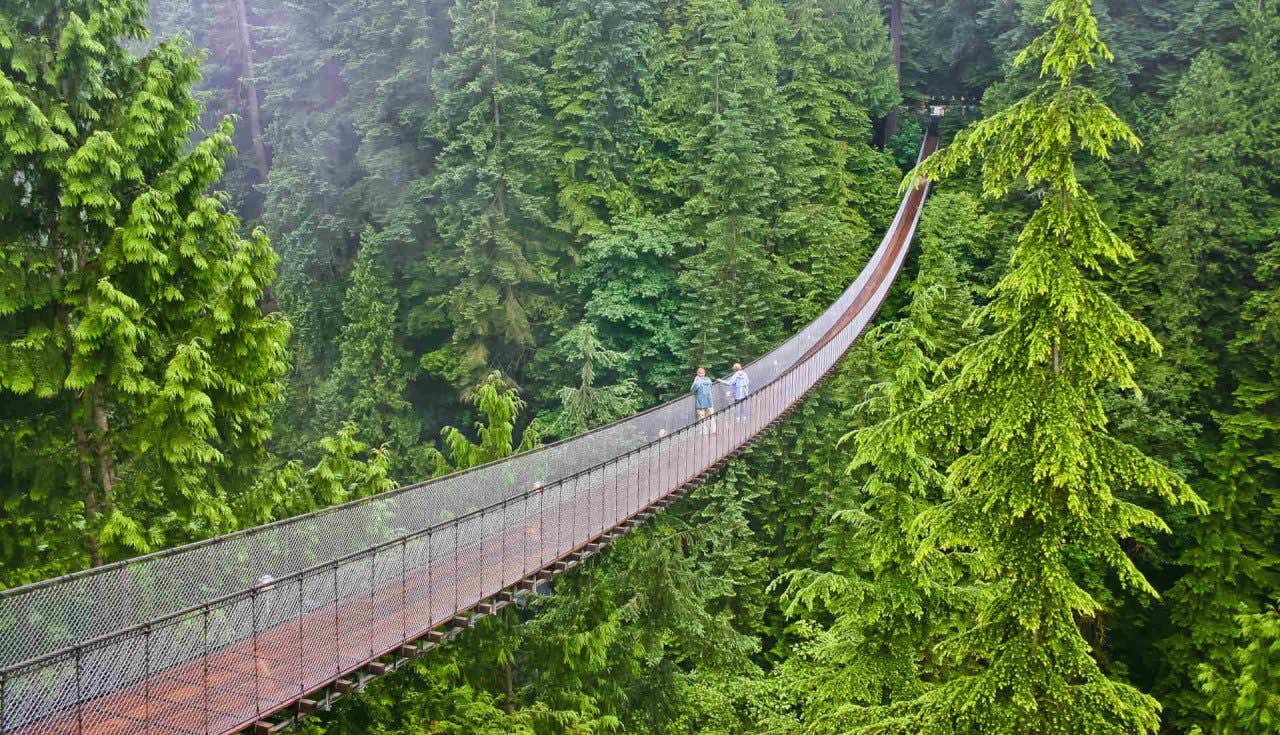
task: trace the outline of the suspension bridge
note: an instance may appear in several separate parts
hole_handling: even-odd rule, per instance
[[[825,312],[781,345],[746,368],[755,392],[738,404],[717,395],[717,410],[711,418],[696,422],[689,395],[585,434],[482,466],[313,513],[0,593],[0,735],[221,735],[275,732],[440,644],[601,550],[691,489],[787,414],[830,373],[880,308],[904,261],[928,190],[927,182],[904,195],[895,219],[860,275]],[[921,148],[921,159],[935,151],[938,139],[931,132]]]

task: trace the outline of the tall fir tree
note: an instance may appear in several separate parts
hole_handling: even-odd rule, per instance
[[[631,180],[640,145],[643,84],[647,82],[648,55],[655,40],[656,4],[650,0],[570,0],[555,5],[556,32],[548,79],[548,103],[554,119],[553,138],[556,151],[557,202],[562,226],[578,237],[605,235],[616,216],[637,212],[642,204]]]
[[[365,235],[363,247],[357,258],[344,304],[347,321],[339,342],[339,362],[322,387],[317,401],[330,427],[352,422],[360,441],[392,450],[400,468],[409,469],[420,437],[419,422],[406,396],[411,366],[410,357],[398,339],[398,299],[381,237],[370,229]]]
[[[198,60],[178,44],[164,43],[137,57],[122,42],[145,37],[146,4],[140,0],[6,4],[0,11],[0,157],[0,220],[4,234],[0,262],[0,392],[19,403],[9,419],[37,431],[6,432],[19,452],[41,454],[57,446],[57,470],[41,469],[41,489],[28,487],[22,474],[4,488],[6,508],[44,505],[45,497],[68,511],[55,521],[79,539],[91,564],[232,524],[228,496],[251,471],[269,431],[268,406],[277,398],[286,364],[287,321],[262,315],[258,303],[274,275],[275,258],[264,235],[241,238],[237,221],[208,190],[218,181],[231,148],[230,122],[191,144],[201,109],[190,91],[198,76]],[[158,509],[166,509],[179,527],[175,537],[165,522],[144,523]],[[52,554],[77,556],[62,545]]]
[[[1187,520],[1179,562],[1186,571],[1167,593],[1173,632],[1162,644],[1165,666],[1159,688],[1173,722],[1184,728],[1211,725],[1209,703],[1195,685],[1203,666],[1222,676],[1230,665],[1238,615],[1257,613],[1280,597],[1280,534],[1276,529],[1278,468],[1275,459],[1280,434],[1277,351],[1280,347],[1280,253],[1274,244],[1280,229],[1276,144],[1280,136],[1280,3],[1271,1],[1238,5],[1241,38],[1224,49],[1209,52],[1194,61],[1172,103],[1169,135],[1158,169],[1166,183],[1167,224],[1156,241],[1164,289],[1154,306],[1176,345],[1160,379],[1171,406],[1207,426],[1200,440],[1203,471],[1196,488],[1209,504],[1209,514]]]
[[[546,9],[532,0],[465,0],[453,7],[453,50],[443,59],[437,82],[437,105],[431,130],[442,146],[434,181],[437,229],[457,263],[458,277],[447,302],[453,327],[452,358],[456,363],[453,378],[463,386],[475,385],[493,367],[515,376],[538,341],[534,324],[555,309],[548,290],[559,254],[551,232],[549,179],[539,173],[552,170],[545,114],[545,70],[540,63],[548,31]]]
[[[782,95],[794,121],[794,145],[779,150],[783,210],[778,217],[779,256],[796,274],[788,300],[800,321],[813,318],[856,277],[870,249],[868,215],[888,210],[896,198],[891,186],[867,186],[867,180],[892,181],[892,161],[871,149],[871,116],[882,116],[896,100],[889,47],[876,3],[869,0],[805,0],[787,6],[787,37],[782,40]]]
[[[853,452],[840,508],[832,519],[834,532],[825,540],[823,555],[830,560],[830,571],[789,571],[786,597],[791,612],[830,613],[835,621],[805,644],[781,670],[799,705],[794,729],[808,733],[842,733],[857,708],[921,695],[944,669],[931,653],[933,642],[951,632],[962,604],[953,590],[963,570],[955,557],[935,551],[919,556],[916,518],[941,497],[946,456],[941,456],[937,439],[907,428],[911,413],[927,400],[941,376],[940,362],[973,334],[964,325],[973,308],[970,290],[947,242],[936,238],[929,242],[901,320],[868,334],[879,382],[872,384],[857,413],[870,424],[841,439]],[[954,214],[953,207],[932,210],[931,225]]]
[[[449,45],[448,3],[407,0],[340,0],[321,4],[255,0],[253,7],[265,22],[254,32],[262,37],[263,63],[259,64],[267,141],[271,148],[271,172],[264,186],[263,222],[281,256],[280,276],[272,295],[294,325],[294,362],[282,410],[277,415],[277,432],[298,438],[297,445],[305,450],[334,427],[318,425],[317,389],[338,363],[338,341],[346,321],[342,303],[366,227],[376,227],[397,285],[395,292],[408,334],[432,349],[449,340],[448,320],[432,302],[407,287],[421,287],[419,279],[400,278],[402,267],[438,258],[440,248],[428,215],[428,177],[438,148],[422,131],[435,102],[432,86],[436,62]],[[448,288],[432,283],[429,293],[438,299]],[[452,400],[423,409],[455,410]],[[436,317],[429,325],[419,323],[419,312]],[[155,0],[198,4],[203,0]]]
[[[1161,518],[1144,503],[1200,501],[1169,469],[1109,434],[1100,396],[1102,388],[1135,389],[1130,348],[1159,349],[1148,330],[1122,310],[1089,274],[1133,256],[1129,247],[1109,228],[1077,175],[1077,158],[1084,154],[1105,158],[1114,144],[1138,145],[1136,137],[1085,83],[1088,70],[1110,54],[1099,38],[1090,0],[1051,0],[1044,13],[1050,28],[1017,56],[1018,66],[1038,62],[1042,81],[1025,96],[960,133],[952,145],[921,165],[912,179],[945,177],[980,157],[985,193],[996,198],[1024,185],[1040,201],[1011,255],[1009,269],[979,313],[992,332],[955,355],[956,376],[942,384],[904,429],[953,437],[963,453],[948,469],[945,502],[924,512],[917,521],[927,534],[921,552],[965,549],[980,587],[972,622],[942,646],[954,667],[938,685],[917,698],[864,712],[864,731],[928,733],[1154,733],[1160,724],[1157,701],[1103,671],[1079,625],[1104,612],[1091,581],[1097,574],[1112,578],[1126,591],[1153,593],[1151,586],[1129,558],[1121,543],[1146,529],[1164,530]]]
[[[689,241],[682,263],[680,309],[684,356],[691,362],[731,362],[760,353],[781,333],[782,284],[771,251],[768,211],[775,202],[778,174],[770,158],[771,146],[784,144],[790,133],[789,116],[777,93],[778,51],[775,35],[783,23],[777,4],[754,0],[723,2],[692,0],[672,8],[674,23],[668,32],[661,62],[667,76],[653,112],[658,145],[680,152],[671,163],[656,161],[662,168],[654,182],[674,195],[686,224]]]
[[[560,407],[544,425],[548,428],[547,434],[563,438],[582,433],[592,428],[627,416],[640,408],[639,391],[635,378],[621,378],[612,384],[600,385],[602,374],[616,374],[626,363],[626,355],[606,348],[600,341],[595,327],[586,321],[572,328],[556,345],[560,357],[578,369],[578,385],[562,387],[559,392]]]
[[[583,306],[584,320],[593,326],[604,346],[627,356],[629,370],[650,395],[661,395],[683,385],[687,373],[678,362],[683,351],[679,325],[679,289],[674,264],[683,248],[682,218],[675,214],[634,216],[616,223],[611,233],[591,240],[583,250],[582,263],[576,277],[582,291],[589,293]]]

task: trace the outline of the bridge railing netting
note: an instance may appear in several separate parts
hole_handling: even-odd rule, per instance
[[[413,638],[578,548],[675,489],[751,439],[800,398],[837,362],[876,312],[904,258],[925,192],[905,197],[889,232],[856,281],[825,311],[792,338],[746,368],[755,391],[736,405],[718,385],[714,418],[697,423],[689,395],[580,436],[473,469],[280,522],[0,594],[0,733],[127,732],[178,733],[229,732]],[[856,301],[862,306],[850,322],[847,313]]]

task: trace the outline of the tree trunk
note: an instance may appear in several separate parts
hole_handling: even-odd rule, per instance
[[[494,155],[501,158],[503,145],[502,130],[501,109],[498,96],[501,84],[499,57],[498,20],[497,13],[498,3],[496,0],[490,6],[490,53],[493,78],[491,92],[494,138]],[[495,184],[496,205],[500,214],[506,215],[505,176],[499,176]]]
[[[106,405],[104,380],[100,377],[90,390],[89,400],[95,430],[92,436],[93,451],[98,475],[96,484],[89,478],[86,495],[86,516],[92,516],[95,521],[89,533],[89,549],[93,566],[100,566],[102,562],[99,536],[101,529],[98,520],[111,512],[114,506],[114,490],[116,479],[116,472]],[[81,426],[77,422],[77,446],[84,444],[81,473],[85,477],[88,452],[87,439]],[[99,489],[102,495],[96,494]]]
[[[256,84],[253,80],[254,70],[254,53],[245,0],[232,0],[234,8],[237,28],[237,42],[241,65],[240,82],[248,119],[251,141],[261,180],[265,181],[269,171],[269,160],[263,139],[259,98]]]
[[[515,665],[509,664],[504,667],[503,676],[503,705],[504,709],[508,714],[512,714],[516,711],[515,690]]]
[[[72,421],[78,468],[82,485],[85,523],[84,540],[92,568],[102,566],[101,542],[99,537],[101,513],[97,489],[92,470],[93,455],[84,423],[73,415]],[[70,334],[69,316],[61,294],[65,282],[64,255],[60,226],[60,216],[55,215],[49,226],[50,244],[54,259],[54,289],[55,297],[52,302],[53,316],[64,332]],[[71,343],[68,338],[66,350],[71,350]]]
[[[889,9],[889,15],[893,60],[897,85],[901,88],[902,44],[902,7],[901,0],[890,0]],[[889,111],[884,121],[883,134],[883,139],[886,146],[890,143],[900,126],[899,112],[896,106]]]
[[[101,513],[99,505],[96,485],[92,475],[91,462],[91,451],[86,433],[82,424],[78,421],[74,421],[75,441],[82,484],[85,520],[84,539],[92,568],[102,566],[101,542],[99,537]]]

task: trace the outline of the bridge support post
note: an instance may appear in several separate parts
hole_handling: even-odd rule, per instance
[[[377,583],[377,547],[375,546],[370,557],[369,593],[368,606],[368,610],[369,620],[367,629],[368,631],[368,656],[371,658],[376,654],[374,624],[375,626],[375,590]]]
[[[331,602],[334,614],[333,629],[334,675],[342,671],[340,633],[340,618],[338,602],[339,596],[338,563],[334,562],[331,566],[332,574],[331,586],[332,594]]]
[[[402,627],[401,644],[406,643],[408,639],[407,577],[407,551],[408,539],[404,538],[401,542],[401,572],[400,576],[401,588],[401,609]]]
[[[151,673],[150,667],[151,661],[151,624],[147,623],[143,628],[144,644],[144,674],[146,678],[144,680],[144,707],[143,718],[146,734],[150,735]]]
[[[201,659],[203,699],[202,704],[205,735],[209,735],[211,727],[210,692],[209,683],[209,620],[210,610],[207,604],[202,609],[203,654]]]
[[[261,692],[258,639],[257,600],[258,588],[256,584],[250,591],[251,611],[251,621],[253,642],[252,649],[254,690],[255,702],[255,716],[261,718]]]
[[[77,734],[82,735],[84,731],[83,701],[81,681],[82,671],[82,649],[78,646],[75,651],[75,683]]]
[[[298,680],[299,694],[305,694],[305,649],[303,641],[303,631],[302,622],[304,615],[304,593],[305,577],[299,577],[298,581],[297,632],[299,660]]]

